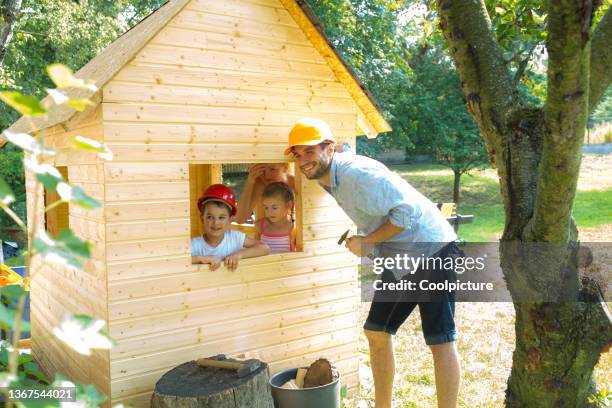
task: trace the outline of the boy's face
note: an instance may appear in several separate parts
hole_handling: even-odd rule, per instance
[[[202,221],[206,235],[211,238],[217,238],[222,237],[226,228],[230,225],[231,221],[230,212],[226,205],[213,201],[205,204],[203,213],[202,214]]]
[[[292,203],[286,203],[279,198],[275,197],[265,197],[262,201],[265,217],[269,219],[271,222],[275,223],[282,220],[286,218],[289,213],[291,209]]]

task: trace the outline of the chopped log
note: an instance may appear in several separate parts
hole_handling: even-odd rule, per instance
[[[328,359],[320,358],[311,364],[305,375],[303,387],[306,388],[316,387],[328,384],[334,381],[338,376],[338,372],[336,368]]]
[[[196,361],[189,361],[178,366],[164,374],[156,384],[151,401],[151,408],[181,408],[186,407],[193,408],[197,407],[216,408],[274,408],[269,382],[269,372],[268,365],[262,362],[259,368],[240,378],[235,371],[211,367],[199,367]]]

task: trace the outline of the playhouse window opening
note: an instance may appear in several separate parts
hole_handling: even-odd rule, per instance
[[[51,236],[56,237],[59,233],[61,231],[69,228],[69,203],[64,202],[44,213],[45,227],[46,230]],[[45,208],[54,203],[61,200],[57,191],[50,191],[45,188],[44,195],[44,208]],[[59,166],[56,167],[66,182],[68,182],[68,170],[67,166]]]
[[[190,197],[191,239],[204,234],[204,229],[197,204],[197,200],[210,185],[220,183],[232,188],[235,194],[237,204],[246,199],[244,192],[251,167],[262,163],[193,163],[189,165]],[[264,217],[263,206],[261,202],[261,194],[264,185],[273,181],[281,173],[285,173],[294,193],[295,199],[293,207],[293,213],[294,227],[293,234],[295,241],[294,252],[302,251],[301,238],[301,215],[297,209],[301,209],[301,193],[296,179],[293,163],[269,163],[261,179],[257,183],[258,188],[253,189],[253,209],[242,223],[237,223],[234,216],[230,228],[238,230],[255,239],[260,239],[256,222]]]

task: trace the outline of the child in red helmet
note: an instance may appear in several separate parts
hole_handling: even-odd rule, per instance
[[[192,263],[197,264],[209,264],[211,270],[216,270],[223,262],[230,272],[236,269],[241,259],[266,255],[270,252],[268,246],[262,242],[251,238],[242,232],[236,230],[228,229],[232,218],[236,213],[235,193],[228,187],[221,184],[216,184],[210,186],[198,200],[198,205],[205,231],[203,235],[192,239],[191,245]]]

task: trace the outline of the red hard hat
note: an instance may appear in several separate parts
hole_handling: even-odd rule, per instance
[[[198,209],[202,210],[201,209],[201,204],[206,201],[212,200],[222,202],[228,205],[231,209],[231,216],[235,216],[237,209],[235,201],[235,195],[234,191],[230,188],[222,184],[213,184],[207,188],[203,195],[198,199],[197,203]]]

